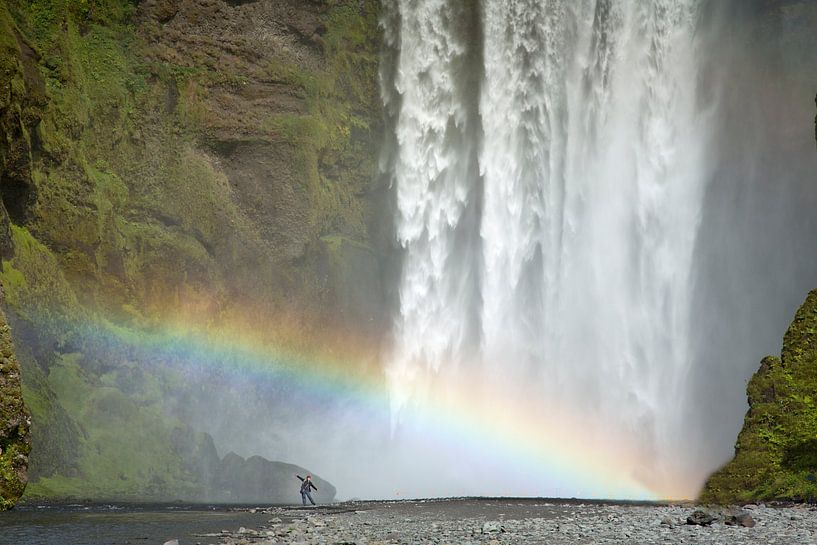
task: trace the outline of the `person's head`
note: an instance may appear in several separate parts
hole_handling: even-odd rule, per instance
[[[306,478],[307,480],[311,480],[312,476],[308,474],[307,473]]]

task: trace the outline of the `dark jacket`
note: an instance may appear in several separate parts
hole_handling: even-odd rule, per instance
[[[302,481],[300,489],[301,493],[310,493],[310,487],[316,491],[318,490],[316,486],[313,483],[311,479],[308,480],[298,475],[296,475],[298,479]]]

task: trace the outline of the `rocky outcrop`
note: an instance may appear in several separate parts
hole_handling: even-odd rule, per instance
[[[31,440],[30,431],[31,417],[23,401],[20,377],[20,368],[16,358],[10,329],[4,316],[0,310],[0,510],[11,508],[23,494],[27,483],[28,456],[31,448]]]
[[[177,498],[186,501],[203,501],[217,503],[250,504],[282,504],[299,503],[301,499],[299,493],[300,483],[296,476],[302,477],[312,472],[304,468],[293,464],[271,461],[259,456],[252,456],[246,459],[232,452],[227,453],[222,459],[218,456],[212,437],[203,433],[194,433],[188,429],[178,429],[174,435],[174,449],[186,462],[187,469],[202,485],[202,490],[191,496]],[[336,490],[332,484],[313,474],[313,480],[318,490],[313,493],[313,498],[320,503],[331,503],[335,500]]]
[[[725,503],[760,500],[789,500],[814,502],[817,498],[817,289],[809,294],[784,336],[781,357],[768,356],[761,361],[760,367],[748,384],[747,391],[749,408],[735,446],[735,457],[709,478],[701,494],[701,501]],[[815,115],[815,141],[817,144],[817,115]]]
[[[258,456],[245,459],[233,453],[228,453],[221,461],[210,485],[207,497],[213,502],[240,503],[297,503],[301,500],[299,492],[300,482],[297,478],[298,474],[302,477],[309,473],[306,469],[287,463],[270,461]],[[336,490],[334,486],[317,476],[313,475],[313,480],[318,490],[313,493],[313,497],[317,503],[329,503],[335,500]]]
[[[779,500],[814,501],[817,497],[817,290],[811,292],[796,314],[784,337],[781,357],[771,356],[764,358],[758,371],[752,378],[747,388],[749,408],[735,447],[735,458],[708,479],[701,497],[701,501],[725,503],[758,500]]]

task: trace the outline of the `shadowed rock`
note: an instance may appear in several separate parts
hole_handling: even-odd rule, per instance
[[[735,515],[730,515],[725,518],[724,523],[729,526],[740,526],[749,528],[753,528],[756,524],[755,520],[747,513],[742,513]]]
[[[710,513],[701,510],[697,510],[687,517],[687,524],[690,525],[709,526],[718,519],[716,516]]]
[[[226,503],[251,504],[280,504],[301,503],[301,498],[299,493],[300,483],[296,476],[313,475],[313,480],[318,491],[312,494],[316,502],[327,503],[334,501],[336,489],[332,484],[314,475],[307,469],[293,464],[271,461],[259,456],[253,456],[246,459],[233,452],[229,452],[222,459],[218,456],[213,439],[209,434],[193,432],[190,428],[180,428],[175,431],[173,438],[173,450],[186,461],[187,469],[204,488],[199,496],[181,499]]]

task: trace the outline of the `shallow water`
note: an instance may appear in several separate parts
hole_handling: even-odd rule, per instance
[[[214,507],[200,506],[191,507],[175,506],[62,505],[58,506],[23,506],[9,512],[0,513],[0,545],[161,545],[167,541],[178,538],[180,545],[217,542],[218,538],[195,537],[202,534],[217,533],[224,529],[233,532],[242,527],[256,527],[265,523],[271,515],[231,510],[225,507]]]

